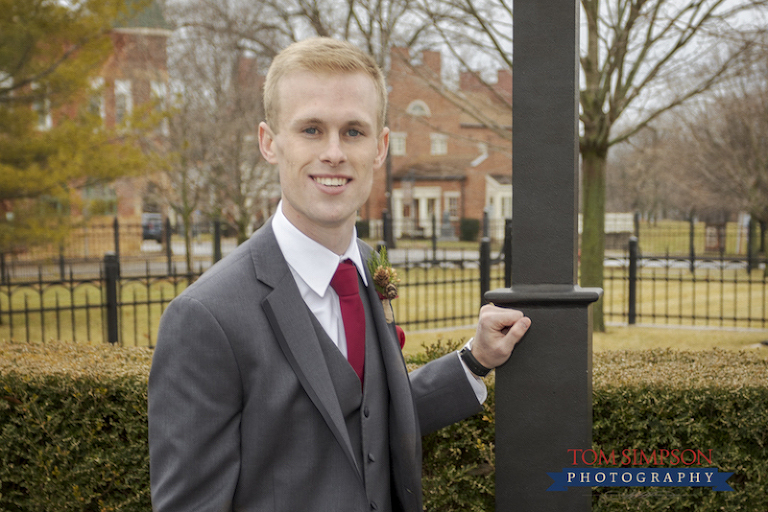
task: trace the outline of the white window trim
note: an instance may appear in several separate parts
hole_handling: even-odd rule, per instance
[[[446,134],[436,133],[430,133],[430,155],[444,155],[448,154],[448,137]]]
[[[115,119],[118,124],[126,120],[117,120],[117,107],[118,97],[122,96],[126,98],[124,114],[126,118],[131,115],[133,108],[132,85],[130,80],[115,80],[115,84],[114,88],[115,92]]]
[[[431,111],[428,105],[422,100],[417,99],[411,102],[406,109],[406,112],[411,115],[420,116],[431,117]]]
[[[405,156],[407,153],[407,132],[391,132],[390,137],[390,150],[392,156]]]

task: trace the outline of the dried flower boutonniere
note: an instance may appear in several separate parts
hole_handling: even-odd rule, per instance
[[[387,255],[386,247],[382,247],[379,252],[373,251],[368,261],[368,267],[373,279],[375,288],[382,304],[387,322],[392,323],[394,319],[393,313],[390,301],[398,297],[397,283],[400,281],[394,268],[390,265]]]

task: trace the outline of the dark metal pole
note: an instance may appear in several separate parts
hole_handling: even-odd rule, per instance
[[[480,243],[479,255],[480,259],[480,276],[481,298],[481,306],[488,302],[485,298],[486,293],[490,290],[491,247],[491,239],[487,236],[483,236]]]
[[[437,265],[437,242],[438,238],[437,229],[437,222],[435,213],[433,212],[431,216],[431,241],[432,249],[433,265]]]
[[[118,218],[116,215],[113,222],[114,247],[114,252],[119,262],[120,256],[120,230]]]
[[[393,191],[392,159],[391,152],[390,151],[387,155],[385,164],[386,180],[386,210],[390,216],[393,209],[392,195]],[[383,225],[383,236],[386,243],[389,248],[395,248],[395,241],[393,225],[390,218],[390,222]]]
[[[107,341],[113,345],[119,342],[118,301],[119,260],[115,253],[106,253],[104,259],[104,263],[106,290],[106,311]]]
[[[170,219],[166,217],[164,234],[165,236],[165,248],[167,264],[167,269],[169,276],[172,272],[172,250],[171,239],[172,233]]]
[[[689,239],[690,261],[689,269],[692,274],[695,270],[695,218],[693,213],[690,218],[689,225]]]
[[[591,371],[591,303],[598,299],[603,290],[579,288],[576,284],[578,200],[578,23],[579,3],[575,0],[523,0],[514,2],[514,45],[513,138],[514,196],[513,207],[512,288],[487,292],[486,299],[498,305],[520,309],[531,318],[533,324],[507,364],[496,370],[496,512],[582,512],[591,510],[591,491],[572,487],[565,491],[546,491],[555,482],[548,474],[572,467],[573,456],[567,450],[591,448],[592,406]]]
[[[635,237],[630,237],[629,242],[629,265],[628,272],[629,276],[628,305],[628,323],[633,326],[636,322],[637,282],[637,266],[639,254],[638,245],[638,239]]]
[[[221,238],[221,219],[214,219],[213,250],[213,263],[215,263],[222,259]]]
[[[504,285],[506,287],[510,287],[512,283],[511,281],[512,269],[512,245],[513,241],[512,236],[512,227],[513,227],[511,219],[505,219],[504,257],[504,266],[505,270]]]

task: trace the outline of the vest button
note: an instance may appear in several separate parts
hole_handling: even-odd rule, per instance
[[[364,415],[367,419],[369,416],[370,412],[368,406],[365,406],[363,412]]]
[[[369,453],[368,456],[369,463],[370,462],[375,462],[375,457],[373,453]]]
[[[378,510],[378,508],[375,502],[370,502],[370,509],[374,511]]]

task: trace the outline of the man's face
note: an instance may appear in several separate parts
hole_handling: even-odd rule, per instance
[[[304,233],[311,237],[320,230],[337,229],[351,229],[355,222],[357,210],[366,202],[371,190],[374,170],[380,168],[384,161],[388,145],[388,128],[377,134],[377,98],[374,81],[363,73],[322,74],[300,71],[285,76],[279,83],[278,115],[275,128],[262,123],[259,127],[260,148],[265,159],[279,167],[284,212],[287,218]]]

